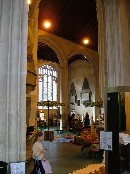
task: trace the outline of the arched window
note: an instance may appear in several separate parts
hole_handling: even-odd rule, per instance
[[[57,101],[57,72],[55,68],[50,65],[46,64],[48,65],[46,65],[39,67],[39,102],[42,101]]]

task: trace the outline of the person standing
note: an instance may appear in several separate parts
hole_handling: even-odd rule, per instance
[[[84,118],[84,126],[86,129],[89,125],[90,127],[90,121],[88,112],[86,112],[86,114]]]
[[[43,133],[42,131],[38,131],[35,136],[35,138],[32,150],[33,150],[34,167],[33,171],[29,174],[37,174],[37,170],[40,169],[41,174],[45,174],[45,171],[42,164],[42,160],[44,160],[44,153],[45,151],[42,144],[43,138]]]

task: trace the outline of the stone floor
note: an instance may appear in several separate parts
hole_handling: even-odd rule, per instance
[[[70,143],[65,142],[61,142],[51,141],[53,142],[47,141],[43,141],[43,145],[45,149],[48,149],[45,152],[45,158],[50,161],[50,162],[52,169],[53,174],[67,174],[71,173],[76,170],[84,167],[92,163],[100,163],[101,161],[93,159],[90,160],[81,158],[80,153],[81,146],[75,145],[69,142]],[[31,149],[32,144],[30,141],[27,146],[27,161],[28,161],[26,165],[26,174],[30,174],[30,173],[33,168],[33,161],[32,157],[29,161],[29,159],[31,156]],[[58,134],[59,135],[62,137],[67,133],[60,133],[56,131],[55,131],[54,136],[55,138]],[[55,130],[55,128],[51,129],[54,130]]]
[[[43,144],[45,149],[47,149],[45,153],[45,158],[49,160],[52,168],[53,174],[67,174],[71,173],[76,170],[84,167],[89,164],[94,163],[99,163],[99,160],[92,160],[84,159],[80,157],[80,148],[82,147],[73,144],[71,143],[61,143],[45,141]],[[32,159],[27,163],[26,168],[26,173],[29,174],[33,168],[33,161]]]
[[[47,141],[43,141],[43,145],[45,149],[48,149],[45,152],[45,159],[49,160],[51,165],[53,174],[69,174],[76,170],[80,169],[87,166],[88,165],[94,163],[100,163],[103,161],[101,160],[91,159],[87,159],[81,158],[80,154],[81,146],[75,145],[71,143],[61,142],[51,141],[53,142]],[[30,174],[30,173],[33,168],[33,159],[31,158],[32,152],[32,143],[30,140],[27,145],[27,160],[28,162],[26,164],[26,174]],[[55,138],[58,134],[59,135],[63,137],[66,134],[64,133],[60,133],[56,131],[55,130],[54,136]],[[130,174],[130,172],[129,171],[125,171],[121,174]],[[54,130],[53,128],[52,130]]]

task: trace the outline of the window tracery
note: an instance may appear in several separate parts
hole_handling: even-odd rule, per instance
[[[46,64],[48,65],[46,65],[39,67],[39,102],[42,101],[57,101],[57,72],[55,68],[50,65]]]

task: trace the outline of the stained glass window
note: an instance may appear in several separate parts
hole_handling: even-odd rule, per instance
[[[46,64],[48,65],[46,65],[39,67],[39,102],[42,101],[46,101],[50,100],[51,101],[57,101],[57,72],[55,68],[50,65]]]

